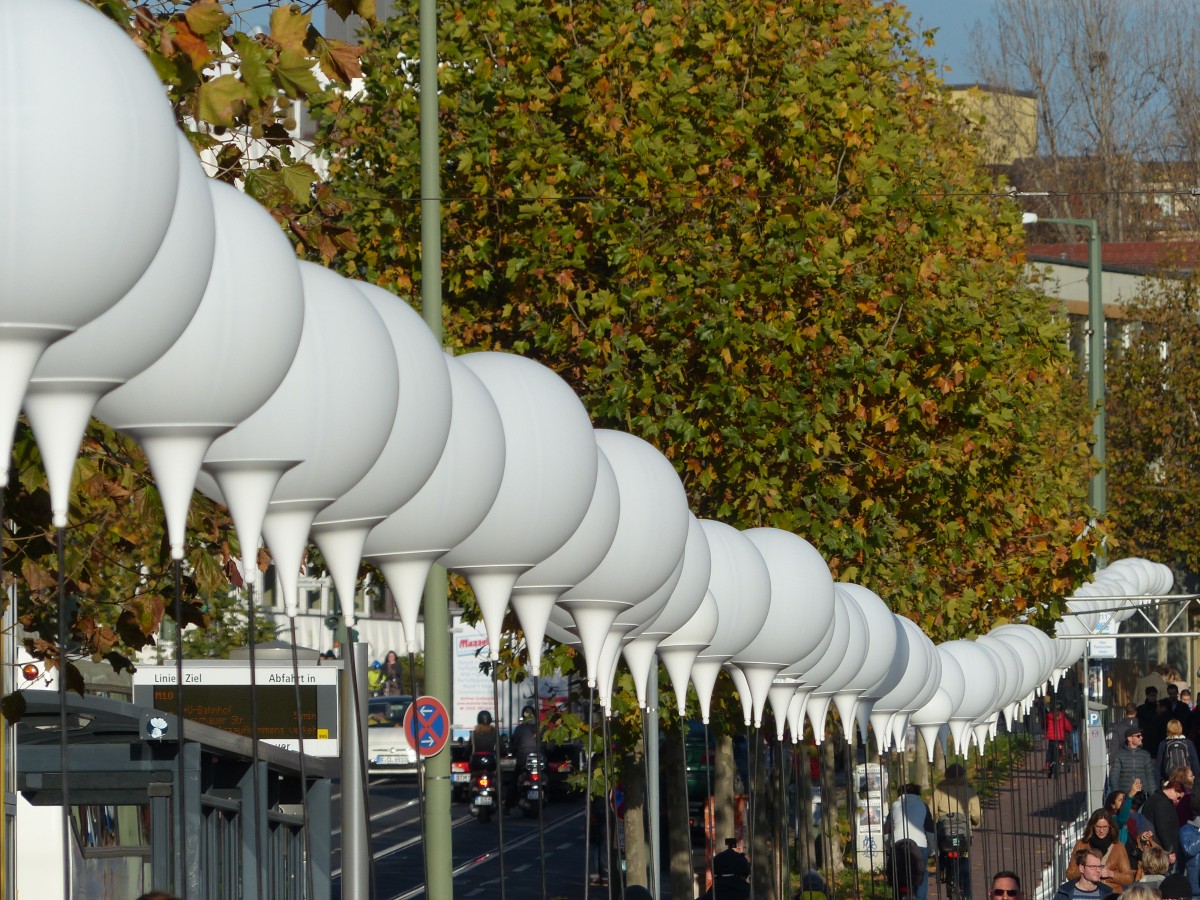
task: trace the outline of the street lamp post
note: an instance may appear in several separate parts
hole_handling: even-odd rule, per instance
[[[1097,518],[1103,518],[1107,512],[1107,493],[1105,407],[1105,320],[1102,297],[1101,274],[1101,246],[1097,222],[1093,219],[1040,217],[1026,212],[1022,218],[1025,225],[1040,222],[1087,228],[1089,232],[1088,251],[1088,378],[1089,400],[1094,416],[1094,455],[1097,462],[1097,470],[1089,483],[1089,502],[1095,511]]]

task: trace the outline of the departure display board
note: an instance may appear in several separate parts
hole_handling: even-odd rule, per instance
[[[257,736],[260,740],[293,750],[299,750],[298,732],[303,737],[305,753],[322,756],[337,756],[338,682],[339,669],[333,666],[305,666],[299,672],[299,716],[297,706],[297,693],[291,667],[257,665],[253,690],[256,708],[252,718],[250,672],[248,663],[185,663],[183,690],[184,719],[247,737]],[[134,675],[134,703],[174,715],[177,710],[177,673],[172,665],[160,666],[139,666]]]

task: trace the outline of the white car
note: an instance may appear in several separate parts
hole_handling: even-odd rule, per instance
[[[368,744],[367,751],[368,771],[369,775],[404,775],[417,773],[417,754],[408,744],[403,725],[404,716],[413,701],[410,695],[371,697],[368,702]]]

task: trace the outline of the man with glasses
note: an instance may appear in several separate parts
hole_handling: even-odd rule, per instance
[[[1054,894],[1053,900],[1101,900],[1114,894],[1113,889],[1100,881],[1101,872],[1104,867],[1101,855],[1094,848],[1086,847],[1076,851],[1073,857],[1074,864],[1078,867],[1080,874],[1077,879],[1063,883]]]
[[[1005,870],[996,873],[992,879],[991,896],[997,900],[1024,900],[1018,875],[1011,871]]]

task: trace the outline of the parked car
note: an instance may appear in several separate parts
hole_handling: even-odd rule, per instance
[[[404,716],[413,699],[410,695],[373,697],[368,700],[368,774],[373,775],[415,775],[417,771],[417,753],[409,746],[403,727]]]

